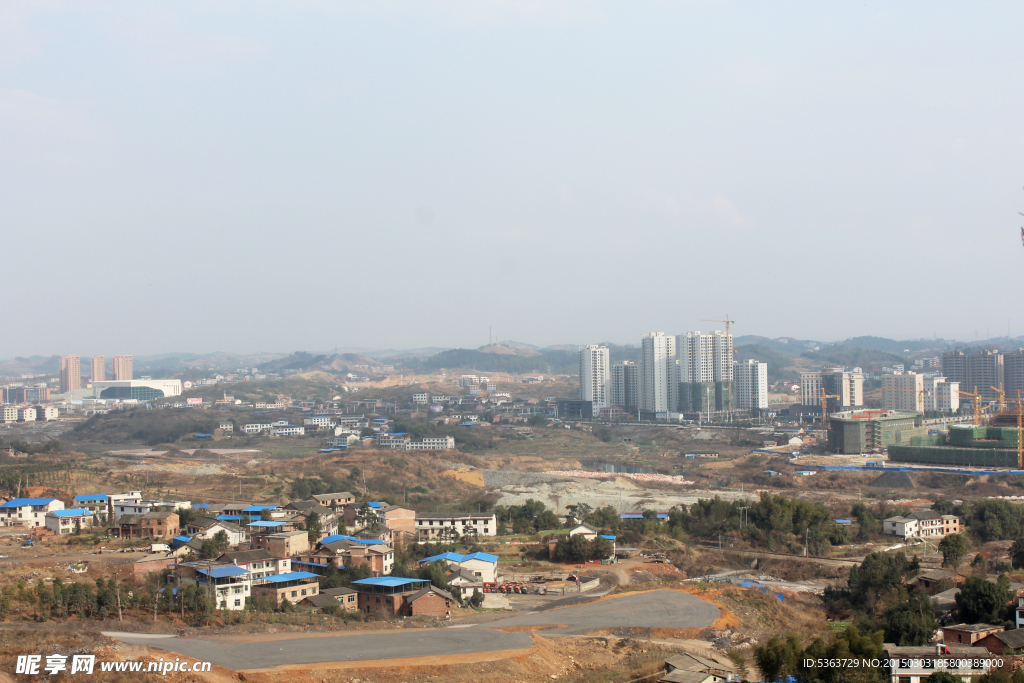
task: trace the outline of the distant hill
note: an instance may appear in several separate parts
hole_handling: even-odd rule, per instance
[[[411,360],[404,363],[405,368],[426,370],[451,369],[461,369],[488,372],[528,373],[535,372],[546,374],[572,374],[578,371],[578,357],[575,351],[543,350],[534,356],[527,356],[504,353],[486,353],[480,350],[460,349],[452,349],[421,360]]]
[[[782,353],[764,344],[747,344],[740,346],[734,346],[735,359],[741,361],[752,359],[768,364],[768,380],[770,384],[783,379],[796,381],[799,377],[799,372],[793,367],[794,355]]]
[[[895,363],[909,364],[909,359],[902,355],[869,349],[860,348],[843,344],[837,344],[824,347],[818,351],[806,351],[800,355],[818,364],[831,364],[848,367],[860,367],[866,370],[874,366],[891,365]]]

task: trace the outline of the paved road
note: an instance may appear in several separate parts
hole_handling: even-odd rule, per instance
[[[111,637],[127,643],[147,645],[236,670],[257,669],[292,664],[308,664],[322,662],[357,661],[466,654],[503,650],[531,648],[530,634],[524,631],[508,632],[496,630],[507,627],[568,625],[560,628],[545,630],[545,635],[576,635],[607,628],[634,627],[699,628],[710,624],[721,615],[718,608],[691,595],[671,590],[661,590],[645,593],[629,594],[602,601],[512,617],[462,628],[420,629],[386,633],[282,638],[257,642],[243,642],[231,637],[204,637],[170,638],[146,634],[108,633]]]
[[[659,627],[680,629],[699,628],[709,625],[722,614],[717,607],[694,596],[676,591],[661,590],[644,593],[629,594],[603,601],[550,610],[488,622],[486,628],[498,628],[540,625],[567,625],[561,628],[546,629],[544,634],[578,635],[601,629],[621,627]]]
[[[531,648],[530,634],[526,632],[506,633],[490,629],[416,629],[401,632],[284,639],[255,642],[241,642],[228,638],[175,638],[157,639],[143,634],[119,635],[117,639],[130,644],[142,644],[235,670],[271,668],[282,665],[454,655],[502,650]]]

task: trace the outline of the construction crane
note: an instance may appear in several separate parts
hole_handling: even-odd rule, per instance
[[[821,390],[822,412],[822,423],[824,439],[824,448],[828,448],[828,434],[827,411],[827,399],[831,398],[840,399],[841,397],[837,395],[830,395],[826,394],[826,390],[822,386]]]
[[[975,426],[980,426],[981,422],[981,401],[983,397],[977,392],[977,387],[974,387],[975,391],[973,393],[961,390],[957,390],[961,396],[967,396],[972,398],[974,421]]]
[[[708,319],[701,319],[701,321],[711,322],[715,322],[724,323],[726,327],[726,334],[728,337],[731,333],[731,325],[737,321],[730,319],[727,313],[724,320]]]
[[[998,394],[999,412],[1004,412],[1005,408],[1005,393],[1003,389],[997,388],[993,386],[989,387]]]

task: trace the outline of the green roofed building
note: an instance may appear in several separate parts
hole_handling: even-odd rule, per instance
[[[841,454],[852,454],[869,453],[873,449],[888,448],[894,444],[910,443],[913,438],[927,436],[927,428],[923,426],[921,413],[888,410],[856,410],[833,413],[829,418],[829,434],[828,447],[831,452]]]
[[[910,444],[894,446],[889,449],[889,461],[935,464],[950,466],[999,467],[1018,467],[1017,452],[1018,440],[1016,427],[978,426],[971,424],[958,424],[949,426],[948,442],[941,436],[928,436],[912,439]]]

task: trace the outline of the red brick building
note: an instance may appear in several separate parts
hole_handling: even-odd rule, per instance
[[[449,619],[455,599],[448,593],[434,586],[427,580],[412,579],[393,577],[374,577],[353,582],[352,586],[357,592],[357,606],[359,611],[369,614],[377,614],[384,617],[430,616]]]

